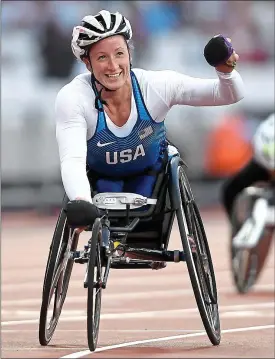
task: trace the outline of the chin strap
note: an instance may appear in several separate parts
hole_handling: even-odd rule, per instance
[[[93,74],[91,76],[91,80],[94,91],[96,95],[95,100],[95,107],[98,111],[102,112],[104,111],[102,106],[99,106],[99,102],[101,102],[102,105],[107,105],[107,102],[104,100],[103,100],[101,96],[103,88],[104,89],[107,91],[107,90],[111,91],[110,90],[105,88],[105,86],[104,86],[97,80]],[[95,84],[96,82],[102,86],[102,88],[98,91]]]

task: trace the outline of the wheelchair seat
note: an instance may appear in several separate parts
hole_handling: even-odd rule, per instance
[[[169,212],[170,204],[168,192],[169,162],[172,157],[179,154],[177,149],[173,146],[169,145],[167,151],[168,151],[167,162],[165,165],[163,170],[157,174],[151,197],[150,198],[157,200],[156,204],[149,204],[137,209],[129,210],[129,218],[132,219],[137,217],[139,218],[139,222],[133,231],[127,234],[127,243],[133,246],[156,249],[162,248],[165,244],[169,231],[172,214]],[[108,210],[108,217],[111,223],[111,226],[126,226],[126,210]],[[97,193],[94,189],[95,187],[94,172],[90,171],[87,173],[91,185],[92,197],[94,197]]]

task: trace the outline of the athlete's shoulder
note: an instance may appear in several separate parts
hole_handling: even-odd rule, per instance
[[[263,132],[264,133],[270,133],[274,134],[274,120],[275,118],[274,113],[271,113],[266,119],[261,122],[257,129],[255,133],[256,136],[261,136]]]
[[[167,83],[171,83],[172,82],[178,78],[178,73],[172,70],[147,70],[138,68],[134,68],[133,71],[141,87],[144,86],[148,85],[156,89],[161,89],[164,87],[166,87]]]
[[[267,126],[274,126],[275,118],[275,113],[271,113],[264,121],[264,122],[266,125]]]
[[[132,69],[138,80],[150,81],[158,79],[162,79],[167,78],[172,74],[176,74],[176,72],[172,70],[147,70],[139,68]]]
[[[69,82],[62,87],[61,88],[57,94],[57,101],[58,101],[65,98],[78,98],[87,93],[88,93],[90,97],[93,93],[91,85],[91,77],[90,73],[83,73],[76,76]]]

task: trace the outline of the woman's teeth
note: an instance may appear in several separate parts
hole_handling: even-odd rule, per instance
[[[107,76],[111,78],[115,78],[119,77],[121,73],[116,73],[118,74],[112,74],[114,75],[108,74]]]

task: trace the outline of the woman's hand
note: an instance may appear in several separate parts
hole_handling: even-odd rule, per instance
[[[77,232],[80,233],[84,230],[89,226],[93,225],[96,218],[100,216],[99,209],[87,199],[82,197],[78,197],[74,199],[76,200],[69,201],[64,209],[67,216],[68,223],[69,225],[77,228]]]
[[[80,227],[76,229],[76,233],[79,234],[84,231],[87,227],[85,225],[84,227]],[[87,201],[87,199],[83,197],[76,197],[75,200],[82,200]]]
[[[232,54],[230,57],[226,62],[225,64],[221,64],[215,67],[216,70],[220,72],[227,73],[228,73],[232,72],[235,67],[238,60],[239,60],[239,56],[234,50]],[[228,41],[229,42],[231,43],[231,39],[230,38],[226,38]]]

